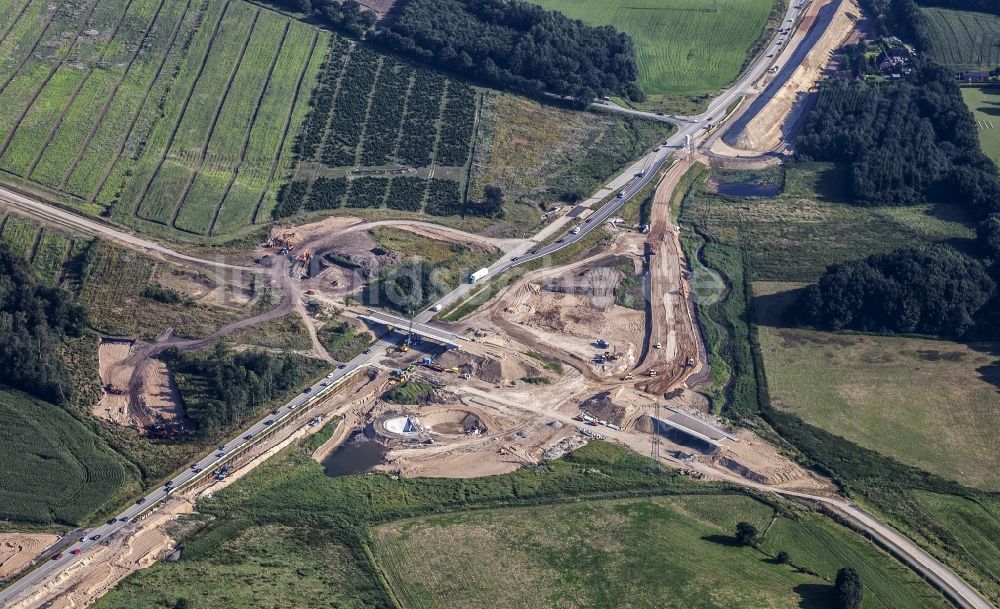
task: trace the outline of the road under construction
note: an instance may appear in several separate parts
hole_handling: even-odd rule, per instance
[[[93,553],[110,551],[116,541],[164,525],[157,517],[225,482],[214,474],[229,464],[236,475],[244,474],[311,425],[303,421],[336,415],[344,419],[325,451],[331,451],[352,430],[384,420],[389,408],[377,398],[383,388],[417,377],[433,384],[436,407],[426,426],[435,443],[417,446],[401,442],[392,446],[383,470],[415,475],[482,475],[515,469],[597,436],[646,454],[667,427],[708,444],[710,449],[691,455],[684,444],[663,439],[668,450],[655,455],[664,463],[701,476],[826,505],[851,521],[939,587],[960,607],[990,609],[990,604],[960,578],[905,537],[838,495],[832,484],[789,461],[776,448],[747,431],[736,432],[683,401],[698,399],[685,385],[703,373],[707,364],[686,282],[688,270],[669,208],[672,194],[693,159],[687,156],[723,124],[727,112],[771,69],[773,61],[763,54],[698,117],[670,118],[679,128],[666,143],[601,187],[594,202],[605,201],[599,209],[557,219],[532,238],[497,245],[504,251],[487,270],[488,279],[573,245],[593,230],[608,230],[611,245],[561,267],[533,270],[497,293],[490,303],[456,325],[433,320],[436,312],[460,304],[481,287],[466,281],[411,318],[349,306],[343,312],[363,322],[394,329],[352,360],[340,364],[293,399],[255,422],[133,503],[106,524],[83,532],[81,539],[63,547],[63,559],[43,561],[0,592],[0,604],[21,609],[54,605],[87,569],[101,569],[88,561]],[[281,314],[301,308],[301,288],[282,267],[265,269],[199,259],[65,211],[21,193],[0,189],[0,205],[166,258],[192,264],[276,276],[282,288]],[[544,289],[560,274],[590,273],[596,280],[607,277],[624,260],[647,268],[648,319],[628,328],[615,325],[619,305]],[[656,186],[651,227],[647,234],[605,227],[608,220],[650,185]],[[603,326],[606,335],[567,332],[567,319],[550,316],[565,305]],[[401,352],[398,339],[408,333],[446,346],[442,353]],[[488,423],[451,430],[452,419],[471,416]],[[797,22],[811,2],[789,6],[785,18]],[[225,334],[220,332],[183,346],[198,349]],[[147,347],[143,357],[177,343],[165,340]],[[421,431],[416,413],[398,432]],[[664,396],[672,396],[670,406],[660,409]],[[630,330],[639,332],[635,339],[623,339]]]

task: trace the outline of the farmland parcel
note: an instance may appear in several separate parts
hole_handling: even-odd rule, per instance
[[[983,13],[936,8],[923,9],[933,46],[931,52],[934,60],[954,70],[991,70],[1000,65],[1000,16]]]
[[[278,186],[291,167],[291,147],[330,37],[314,28],[274,12],[241,1],[81,0],[53,3],[37,0],[0,0],[5,26],[0,39],[0,178],[42,190],[89,213],[111,213],[118,220],[161,233],[196,236],[239,230],[268,215]]]
[[[611,25],[631,36],[635,43],[640,74],[639,84],[654,103],[656,98],[698,97],[712,92],[734,81],[747,59],[748,52],[763,34],[775,2],[769,0],[703,0],[533,0],[547,9],[556,10],[592,25]]]

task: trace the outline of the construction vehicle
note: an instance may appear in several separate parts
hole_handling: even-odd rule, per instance
[[[404,341],[404,342],[400,344],[398,348],[400,352],[405,353],[409,351],[410,349],[408,341]]]
[[[657,375],[658,373],[656,369],[651,369],[647,372],[647,376],[652,377],[658,376]]]
[[[695,359],[692,357],[688,357],[685,363],[685,367],[693,367],[695,364]]]
[[[619,380],[626,381],[631,380],[635,377],[632,373],[628,373],[624,376]]]
[[[609,343],[603,339],[598,339],[595,344],[597,348],[602,349],[606,349],[610,347]]]
[[[450,373],[458,373],[459,371],[458,367],[451,367],[443,370],[445,371],[443,372]]]
[[[104,388],[106,393],[113,395],[125,395],[127,391],[113,384],[109,383],[110,384],[106,384]]]

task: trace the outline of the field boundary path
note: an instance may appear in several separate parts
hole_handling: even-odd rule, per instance
[[[53,225],[65,227],[74,231],[107,239],[150,254],[159,255],[184,262],[205,266],[256,273],[264,273],[268,271],[257,267],[242,266],[221,261],[201,258],[181,253],[156,242],[148,240],[43,202],[0,186],[0,205]]]

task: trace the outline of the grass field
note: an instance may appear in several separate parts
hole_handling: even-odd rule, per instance
[[[746,253],[750,281],[793,281],[806,282],[815,280],[828,265],[904,246],[931,242],[952,244],[962,247],[971,241],[973,233],[961,208],[947,203],[929,204],[906,207],[862,207],[853,205],[845,189],[847,177],[843,169],[830,164],[789,164],[786,174],[784,191],[774,198],[738,199],[700,192],[686,203],[681,218],[682,223],[693,223],[712,240],[740,246]]]
[[[101,509],[119,499],[126,490],[135,491],[136,472],[125,464],[85,425],[58,406],[31,398],[17,392],[0,389],[0,453],[4,465],[0,487],[0,519],[26,522],[77,524],[82,523]]]
[[[611,25],[631,36],[636,46],[641,88],[651,98],[666,97],[699,96],[713,92],[733,81],[746,61],[749,50],[762,35],[775,4],[774,0],[624,0],[532,0],[548,9],[557,10],[592,25]]]
[[[991,588],[995,598],[1000,588],[1000,497],[995,495],[991,498],[983,497],[976,500],[922,491],[913,491],[912,496],[920,508],[926,513],[951,536],[949,543],[959,547],[965,553],[974,557],[978,571],[984,575],[984,580],[993,582]]]
[[[191,606],[234,609],[252,605],[283,608],[399,606],[390,598],[400,598],[403,607],[622,607],[685,607],[799,607],[827,609],[833,574],[843,564],[857,565],[867,585],[866,609],[897,607],[946,607],[942,598],[920,579],[860,537],[819,516],[793,507],[778,517],[771,506],[711,484],[695,484],[683,476],[650,468],[648,459],[599,441],[542,467],[476,479],[395,479],[382,475],[329,478],[310,455],[333,430],[324,428],[316,437],[289,448],[212,499],[198,503],[202,526],[182,540],[184,551],[179,562],[160,562],[133,575],[97,602],[97,609],[173,607],[184,597]],[[774,517],[775,538],[766,537],[762,552],[733,545],[735,522],[749,520],[765,530]],[[772,558],[780,549],[792,553],[793,565],[778,565]],[[615,498],[641,490],[668,495],[651,498]],[[816,538],[834,548],[810,545]],[[800,571],[796,566],[814,569],[817,574]]]
[[[988,71],[1000,66],[1000,16],[970,11],[963,11],[932,7],[921,9],[926,18],[927,28],[933,44],[931,55],[934,60],[954,70],[983,70]]]
[[[262,208],[272,205],[278,183],[291,171],[293,140],[298,131],[330,35],[306,24],[240,0],[179,1],[135,0],[74,1],[56,4],[30,0],[24,13],[14,10],[13,1],[0,8],[14,13],[9,33],[0,44],[0,169],[9,181],[34,184],[88,213],[110,209],[117,220],[173,236],[201,236],[239,232],[252,225]]]
[[[995,447],[995,431],[1000,425],[1000,345],[966,345],[947,341],[907,338],[838,334],[763,325],[760,329],[760,344],[773,405],[825,430],[909,464],[965,484],[991,490],[1000,490],[1000,460]],[[790,287],[782,284],[759,284],[754,288],[758,295],[757,304],[765,322],[773,309],[782,306],[782,300],[768,293]]]
[[[994,86],[992,87],[962,87],[961,91],[964,100],[972,112],[979,127],[979,137],[983,152],[1000,165],[1000,87]]]
[[[797,519],[774,517],[773,508],[742,495],[710,497],[691,496],[587,503],[448,515],[390,523],[374,532],[376,554],[404,608],[416,609],[482,607],[617,607],[627,598],[629,607],[684,607],[773,608],[826,607],[834,575],[839,567],[850,564],[860,571],[866,587],[866,607],[944,607],[944,600],[909,571],[846,530],[810,514]],[[746,520],[767,531],[762,551],[735,545],[732,537],[736,522]],[[807,574],[771,560],[781,550],[789,552],[795,565],[811,569],[819,575]]]

